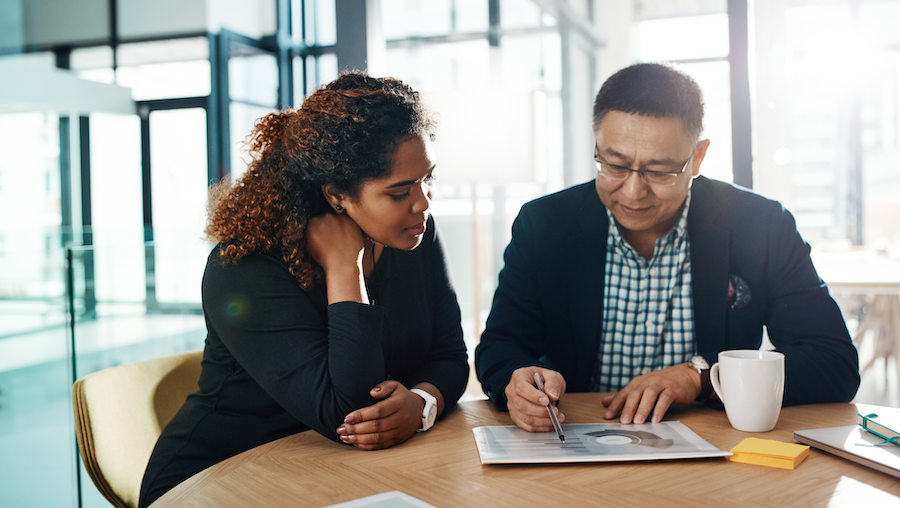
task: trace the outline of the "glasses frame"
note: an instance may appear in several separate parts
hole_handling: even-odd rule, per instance
[[[674,172],[665,172],[653,171],[642,169],[635,170],[628,167],[616,165],[600,160],[599,155],[595,148],[594,158],[598,174],[611,180],[619,181],[623,181],[627,180],[631,173],[637,173],[643,182],[648,185],[655,186],[661,186],[665,187],[674,186],[678,176],[686,171],[687,167],[694,157],[693,151],[688,159],[683,164],[681,170]],[[618,178],[605,173],[601,170],[604,164],[609,166],[613,166],[629,171],[623,178]],[[671,176],[670,183],[661,183],[648,181],[646,176],[647,174]]]

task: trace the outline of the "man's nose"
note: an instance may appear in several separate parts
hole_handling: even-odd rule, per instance
[[[621,188],[623,195],[631,199],[639,199],[645,196],[648,190],[648,185],[643,180],[639,172],[632,171],[626,178]]]

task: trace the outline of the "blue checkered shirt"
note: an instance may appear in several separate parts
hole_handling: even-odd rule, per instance
[[[635,251],[620,234],[614,218],[607,208],[609,230],[606,259],[602,333],[597,367],[592,380],[594,391],[615,392],[626,386],[634,377],[666,367],[686,362],[695,354],[689,239],[686,228],[690,197],[688,192],[680,219],[668,234],[656,240],[652,258],[648,261]]]

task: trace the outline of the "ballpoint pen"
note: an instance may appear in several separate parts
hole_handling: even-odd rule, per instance
[[[558,435],[559,439],[565,444],[565,439],[562,428],[557,417],[554,412],[552,406],[552,402],[548,402],[547,407],[553,426]],[[543,383],[539,373],[534,373],[534,377],[537,387],[540,391],[545,393]],[[548,398],[549,401],[549,395]]]

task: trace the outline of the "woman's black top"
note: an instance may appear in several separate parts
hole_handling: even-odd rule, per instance
[[[303,292],[278,251],[251,254],[234,263],[222,262],[219,245],[210,253],[202,282],[203,307],[208,330],[198,391],[190,395],[181,409],[163,431],[152,454],[141,486],[140,507],[145,507],[183,480],[221,460],[275,439],[311,429],[339,443],[336,430],[349,412],[378,402],[369,395],[370,388],[385,380],[396,380],[408,387],[427,381],[439,389],[445,400],[445,412],[452,408],[464,390],[468,377],[467,353],[462,338],[459,307],[451,281],[444,247],[431,217],[421,245],[411,252],[386,247],[367,282],[371,306],[348,301],[328,305],[323,283]]]

